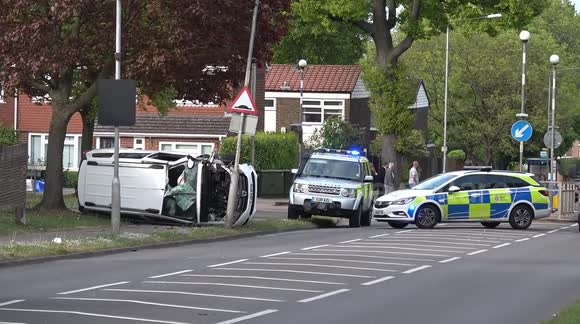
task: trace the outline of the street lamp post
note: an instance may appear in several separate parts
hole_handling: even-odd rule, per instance
[[[447,172],[446,171],[447,151],[447,125],[448,103],[448,98],[449,66],[449,37],[450,31],[449,24],[447,24],[446,33],[446,43],[445,66],[445,73],[444,108],[444,124],[443,145],[442,149],[443,155],[443,173]],[[497,13],[481,17],[477,17],[468,19],[463,19],[466,20],[488,19],[501,18],[502,14]]]
[[[527,44],[530,38],[530,32],[523,30],[519,35],[519,37],[522,42],[523,47],[522,58],[522,77],[521,88],[522,86],[521,93],[521,110],[519,114],[516,114],[516,117],[521,117],[519,118],[525,119],[528,115],[524,113],[525,101],[525,94],[526,72],[526,54]],[[520,140],[519,167],[519,171],[522,172],[523,170],[523,154],[524,142]]]
[[[298,168],[302,160],[303,148],[303,102],[304,80],[304,75],[305,69],[307,65],[307,61],[305,59],[301,59],[298,63],[298,68],[300,72],[300,91],[299,114],[299,137],[300,141],[299,145],[298,164]]]
[[[554,183],[556,180],[556,168],[554,156],[555,130],[555,106],[556,84],[556,67],[559,62],[559,56],[555,54],[550,57],[550,62],[552,65],[552,93],[551,97],[552,101],[551,122],[551,130],[552,130],[550,142],[550,171],[551,175],[550,188],[550,201],[549,199],[551,209],[553,209],[553,199]]]

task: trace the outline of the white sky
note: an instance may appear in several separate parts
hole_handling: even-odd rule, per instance
[[[575,6],[576,12],[580,12],[580,0],[571,0],[571,1]]]

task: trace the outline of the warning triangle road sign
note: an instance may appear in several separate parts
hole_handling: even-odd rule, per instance
[[[251,95],[248,87],[244,86],[236,97],[229,105],[227,109],[228,112],[235,112],[240,113],[251,114],[256,115],[257,113],[256,105]]]

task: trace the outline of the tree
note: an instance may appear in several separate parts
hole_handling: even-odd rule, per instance
[[[320,147],[336,149],[350,149],[354,147],[363,147],[361,133],[350,124],[337,117],[331,117],[326,120],[321,128],[316,130],[309,140],[307,146],[311,148],[320,148]]]
[[[49,94],[54,112],[50,123],[45,193],[39,206],[46,209],[65,209],[62,193],[62,155],[67,124],[73,114],[88,106],[96,94],[96,79],[111,77],[114,66],[113,55],[115,2],[110,0],[0,0],[0,77],[8,90],[17,88],[31,94]],[[172,1],[153,0],[147,1],[125,0],[123,15],[123,77],[139,81],[141,91],[145,94],[155,94],[170,86],[174,88],[179,98],[217,102],[229,97],[231,89],[243,78],[254,1],[207,0],[203,1],[176,0]],[[263,63],[271,57],[271,47],[286,30],[286,18],[282,13],[289,9],[290,0],[261,0],[256,46],[253,57]],[[81,84],[85,89],[73,95],[73,90]]]
[[[520,110],[521,100],[521,43],[516,30],[499,31],[495,37],[479,32],[474,32],[460,26],[451,36],[448,124],[448,146],[463,150],[469,159],[479,164],[494,165],[501,168],[507,167],[509,162],[518,160],[520,146],[511,138],[510,128]],[[539,156],[539,151],[543,146],[543,135],[547,127],[548,83],[550,72],[549,56],[557,52],[561,57],[561,69],[572,66],[579,66],[575,39],[566,37],[580,27],[580,18],[570,9],[571,5],[555,0],[551,0],[548,9],[527,26],[532,36],[528,45],[525,110],[534,128],[534,135],[530,141],[526,142],[524,156]],[[423,78],[428,86],[431,101],[430,114],[430,130],[438,139],[442,138],[444,95],[444,67],[445,38],[441,36],[429,40],[419,41],[403,60],[409,67],[409,74]],[[563,71],[558,78],[557,101],[557,123],[560,127],[560,132],[573,140],[578,136],[575,129],[578,118],[577,108],[580,103],[580,84],[574,74],[570,75]],[[554,19],[569,23],[562,24],[565,28],[546,28],[546,22]],[[567,38],[571,43],[564,43]]]
[[[464,2],[452,0],[303,0],[295,4],[314,21],[318,19],[321,25],[333,21],[357,27],[372,39],[374,48],[370,56],[374,57],[374,62],[367,62],[364,72],[365,81],[371,92],[371,108],[376,113],[382,110],[391,111],[375,117],[375,120],[386,118],[391,120],[384,121],[383,125],[397,125],[399,130],[410,128],[409,118],[405,111],[413,93],[408,91],[408,83],[404,70],[399,68],[399,59],[412,45],[417,40],[435,36],[445,29],[451,18],[463,18],[481,16],[499,11],[504,15],[499,27],[519,27],[524,25],[531,19],[541,13],[548,0],[487,0]],[[399,160],[395,147],[397,136],[405,136],[396,133],[396,129],[379,129],[383,136],[382,154],[383,160]],[[492,33],[496,31],[493,25],[485,21],[469,23],[472,27]],[[384,73],[382,82],[378,72]],[[369,64],[374,63],[376,67]]]

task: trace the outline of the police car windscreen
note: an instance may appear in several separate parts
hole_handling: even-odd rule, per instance
[[[306,176],[320,177],[335,178],[359,181],[361,178],[361,172],[359,162],[349,161],[318,159],[310,159],[307,162],[301,175]]]
[[[456,177],[457,177],[457,175],[445,174],[440,174],[442,175],[437,175],[426,180],[417,185],[418,186],[413,187],[413,189],[420,190],[433,190],[441,186]]]

